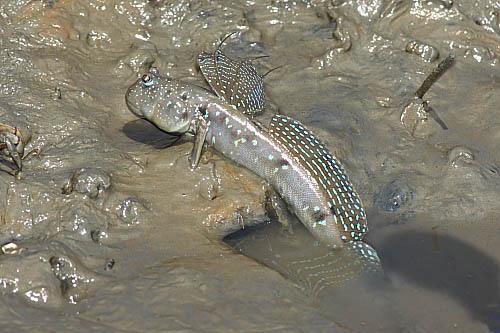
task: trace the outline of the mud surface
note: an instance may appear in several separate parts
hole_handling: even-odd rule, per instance
[[[32,332],[61,331],[84,332],[203,332],[207,331],[306,332],[500,332],[500,162],[498,106],[500,102],[500,4],[494,0],[467,1],[373,0],[341,1],[281,1],[7,0],[0,2],[0,122],[30,128],[33,136],[28,148],[41,148],[41,154],[26,160],[19,180],[6,172],[0,173],[0,243],[1,331]],[[232,57],[246,58],[269,55],[254,62],[261,73],[282,65],[265,78],[267,94],[273,109],[297,119],[316,132],[345,165],[367,209],[370,232],[367,240],[378,252],[384,272],[382,276],[359,266],[348,253],[336,256],[323,252],[299,224],[293,224],[293,232],[283,231],[265,211],[265,192],[260,179],[209,150],[196,172],[188,169],[189,140],[168,136],[146,122],[134,118],[123,101],[127,87],[152,64],[173,77],[204,84],[194,62],[200,50],[212,51],[224,35],[237,30],[223,49]],[[424,112],[413,96],[425,78],[449,52],[455,54],[456,62],[424,96],[448,130]],[[2,159],[6,169],[13,164]]]

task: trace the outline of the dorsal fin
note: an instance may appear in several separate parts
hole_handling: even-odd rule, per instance
[[[222,99],[233,105],[243,113],[252,115],[261,112],[265,106],[265,100],[263,79],[257,72],[249,60],[237,61],[229,58],[218,48],[213,54],[205,52],[200,53],[198,57],[198,63],[201,71],[207,81],[216,94]]]
[[[215,93],[221,98],[225,98],[225,96],[220,96],[221,89],[217,71],[215,64],[214,58],[214,54],[203,51],[198,56],[198,64],[201,71],[206,80]]]
[[[307,171],[317,182],[319,186],[323,189],[325,194],[328,199],[328,204],[336,219],[343,241],[351,240],[355,241],[362,240],[367,231],[366,215],[360,199],[358,195],[353,188],[344,168],[338,160],[329,151],[312,132],[299,122],[291,118],[281,115],[275,115],[272,119],[269,130],[272,137],[281,143]]]

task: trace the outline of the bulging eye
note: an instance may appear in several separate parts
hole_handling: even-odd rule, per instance
[[[148,74],[144,74],[141,79],[143,85],[147,87],[151,86],[154,82],[153,78],[152,76]]]

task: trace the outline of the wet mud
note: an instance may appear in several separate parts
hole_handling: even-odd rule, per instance
[[[25,150],[40,149],[40,153],[23,160],[23,170],[17,177],[8,171],[15,165],[5,155],[0,162],[8,170],[0,172],[0,278],[2,331],[149,332],[181,331],[192,332],[500,332],[500,148],[499,95],[500,5],[493,0],[459,1],[334,0],[330,1],[233,1],[9,0],[0,2],[0,123],[28,129],[33,134]],[[367,210],[369,230],[367,241],[381,260],[368,265],[348,250],[334,254],[324,250],[296,220],[285,230],[266,209],[266,188],[259,178],[208,149],[198,169],[189,169],[190,139],[168,135],[128,111],[124,98],[126,89],[153,64],[169,76],[208,88],[195,64],[201,50],[213,52],[223,37],[234,31],[222,49],[228,56],[241,59],[260,57],[252,62],[261,74],[279,66],[264,78],[268,107],[262,117],[278,112],[297,119],[313,130],[345,166]],[[422,95],[417,93],[425,78],[451,53],[455,63]]]

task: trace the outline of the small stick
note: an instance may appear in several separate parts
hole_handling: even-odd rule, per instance
[[[439,64],[424,81],[415,94],[417,97],[422,99],[425,94],[430,88],[453,64],[455,59],[455,55],[449,54],[446,58],[439,63]]]
[[[432,248],[433,251],[439,251],[440,249],[438,235],[438,228],[437,226],[433,226],[431,229]]]

